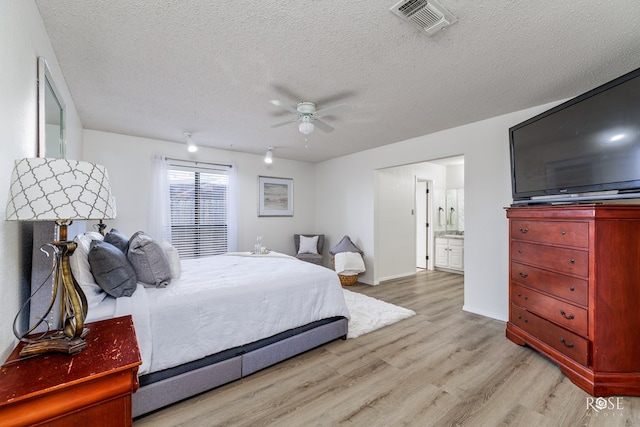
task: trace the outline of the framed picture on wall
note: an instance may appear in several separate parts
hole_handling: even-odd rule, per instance
[[[260,176],[258,177],[259,189],[259,216],[293,216],[293,179],[287,178],[283,178]]]

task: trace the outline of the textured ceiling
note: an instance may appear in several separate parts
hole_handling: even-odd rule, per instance
[[[84,128],[185,143],[183,133],[189,131],[198,145],[262,154],[273,145],[276,157],[316,162],[577,95],[640,66],[640,0],[489,1],[467,0],[440,0],[460,21],[430,38],[389,12],[395,1],[349,0],[255,1],[165,0],[36,0]],[[294,107],[299,101],[314,101],[319,109],[346,102],[352,111],[324,120],[336,130],[326,134],[317,129],[306,139],[293,124],[271,128],[293,116],[270,102],[274,98]]]

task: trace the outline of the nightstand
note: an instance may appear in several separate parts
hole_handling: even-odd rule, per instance
[[[131,315],[87,324],[90,331],[86,337],[87,349],[73,356],[63,354],[51,353],[23,359],[17,356],[24,343],[18,345],[0,369],[0,426],[40,425],[63,426],[89,425],[96,426],[128,426],[132,425],[131,395],[138,389],[137,372],[141,359]]]

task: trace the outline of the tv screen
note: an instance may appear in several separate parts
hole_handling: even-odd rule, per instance
[[[640,68],[549,110],[509,129],[510,138],[513,203],[555,200],[589,200],[640,196],[640,121]]]

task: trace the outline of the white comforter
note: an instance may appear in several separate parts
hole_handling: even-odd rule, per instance
[[[207,356],[226,349],[253,342],[314,321],[337,316],[349,317],[339,279],[334,271],[281,254],[251,256],[246,253],[237,253],[192,260],[182,261],[182,276],[163,289],[145,288],[141,284],[132,296],[116,299],[108,297],[95,309],[90,312],[87,322],[114,316],[132,314],[143,362],[138,374],[158,371]]]

